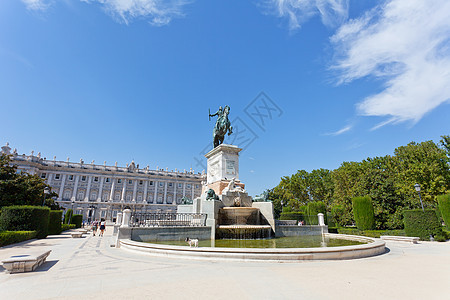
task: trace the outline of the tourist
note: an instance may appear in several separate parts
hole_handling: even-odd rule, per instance
[[[93,236],[95,236],[97,231],[98,225],[98,221],[96,220],[94,220],[92,226]]]
[[[106,228],[106,224],[105,219],[102,218],[100,224],[100,236],[103,236],[105,228]]]

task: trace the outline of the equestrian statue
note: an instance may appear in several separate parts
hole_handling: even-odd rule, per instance
[[[214,148],[218,146],[223,143],[225,135],[226,135],[227,131],[229,136],[232,132],[232,129],[231,124],[228,118],[230,108],[228,105],[223,108],[220,106],[218,111],[216,113],[212,114],[209,113],[209,117],[218,116],[213,132],[213,140]]]

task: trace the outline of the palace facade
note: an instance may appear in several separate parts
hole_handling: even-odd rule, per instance
[[[183,200],[191,200],[201,195],[202,189],[202,181],[206,180],[205,172],[195,173],[192,169],[184,172],[163,170],[150,170],[148,166],[142,169],[133,161],[125,167],[114,166],[98,165],[93,163],[86,164],[82,159],[78,163],[67,161],[48,160],[39,153],[35,156],[33,150],[30,155],[18,154],[15,148],[13,152],[7,143],[2,149],[2,153],[11,154],[12,162],[20,171],[38,175],[60,196],[54,201],[66,209],[73,208],[74,213],[82,214],[85,221],[102,218],[114,222],[118,212],[122,211],[127,206],[137,212],[176,212],[178,204],[181,204]]]

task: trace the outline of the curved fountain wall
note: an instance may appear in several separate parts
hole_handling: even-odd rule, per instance
[[[224,260],[247,261],[289,262],[296,262],[308,260],[338,260],[362,258],[378,255],[385,253],[385,242],[381,240],[372,238],[348,235],[325,234],[325,236],[348,239],[367,242],[367,244],[360,245],[324,248],[266,248],[262,249],[254,248],[212,248],[208,247],[192,248],[185,246],[178,246],[155,244],[145,243],[133,241],[129,239],[123,239],[119,241],[120,247],[128,251],[136,252],[156,256],[161,256],[171,258],[180,258],[206,260]]]

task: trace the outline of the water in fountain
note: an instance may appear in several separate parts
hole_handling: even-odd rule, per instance
[[[271,238],[271,225],[262,225],[260,212],[258,208],[248,207],[225,207],[219,210],[219,226],[217,229],[216,237],[219,239],[254,239]]]

